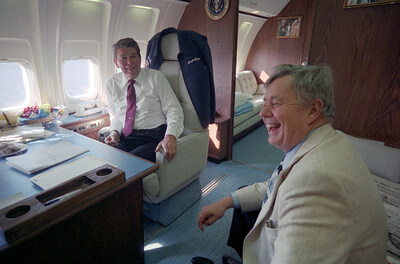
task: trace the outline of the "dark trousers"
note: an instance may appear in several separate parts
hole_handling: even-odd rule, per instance
[[[235,208],[234,211],[227,245],[235,249],[242,259],[243,247],[243,243],[245,238],[250,231],[253,227],[260,211],[259,210],[251,212],[245,213],[244,214],[240,208]],[[237,189],[243,188],[247,186],[242,186]]]
[[[150,161],[155,162],[156,160],[156,155],[155,150],[160,141],[162,141],[165,135],[166,130],[167,126],[166,125],[162,125],[158,127],[153,129],[139,129],[141,130],[134,129],[131,134],[127,137],[121,134],[119,143],[118,147],[122,150]]]
[[[260,211],[256,211],[244,213],[239,209],[235,208],[234,211],[230,231],[228,240],[227,245],[235,249],[242,259],[243,247],[243,243],[245,238],[250,231],[253,227]]]

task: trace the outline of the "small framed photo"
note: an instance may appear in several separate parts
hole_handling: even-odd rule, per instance
[[[379,5],[390,4],[400,3],[400,0],[344,0],[344,8],[349,8],[362,7]]]
[[[298,38],[300,37],[301,17],[302,16],[298,16],[294,17],[283,17],[277,18],[278,25],[277,26],[277,32],[276,37],[279,38]]]

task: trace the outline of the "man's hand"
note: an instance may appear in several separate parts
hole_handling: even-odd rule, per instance
[[[109,135],[109,136],[105,138],[105,143],[108,145],[114,146],[114,147],[118,146],[119,137],[119,133],[115,130],[112,130]]]
[[[233,199],[231,195],[228,196],[220,200],[209,205],[204,207],[198,215],[197,219],[198,221],[198,225],[201,231],[204,231],[204,227],[203,225],[207,226],[211,225],[216,221],[222,217],[227,209],[232,208],[234,204]]]
[[[172,160],[175,156],[177,149],[177,145],[175,136],[167,134],[164,138],[158,145],[155,150],[155,152],[157,152],[162,148],[163,148],[165,157],[166,157],[168,161]]]

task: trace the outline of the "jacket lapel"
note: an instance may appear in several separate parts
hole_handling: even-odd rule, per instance
[[[289,166],[281,171],[276,181],[275,186],[272,192],[265,203],[262,207],[255,224],[254,227],[255,227],[264,219],[265,219],[267,215],[269,217],[272,213],[273,206],[275,202],[276,196],[280,185],[281,185],[285,178],[284,176],[290,171],[291,167],[291,165],[289,165]]]
[[[316,132],[312,134],[309,139],[305,141],[300,148],[290,163],[286,168],[281,171],[275,184],[273,191],[270,196],[262,207],[258,217],[254,226],[255,228],[261,223],[263,219],[269,219],[272,213],[274,206],[276,197],[280,186],[288,176],[293,166],[305,155],[314,148],[320,144],[324,138],[331,136],[330,133],[334,132],[334,131],[330,124],[326,124],[320,128]]]

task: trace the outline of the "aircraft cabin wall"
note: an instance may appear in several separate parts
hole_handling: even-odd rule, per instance
[[[247,57],[252,44],[259,31],[267,20],[267,18],[259,17],[246,14],[242,13],[239,13],[238,22],[238,35],[237,52],[236,73],[245,70],[245,66]]]
[[[138,43],[141,50],[142,66],[144,65],[147,42],[156,33],[167,27],[177,27],[187,2],[172,0],[18,0],[1,0],[0,8],[0,111],[17,111],[26,106],[48,103],[55,105],[59,103],[68,106],[70,111],[76,110],[79,104],[87,100],[105,100],[103,87],[106,79],[117,70],[113,61],[112,46],[119,38],[133,37]]]

